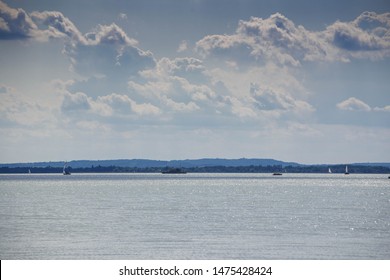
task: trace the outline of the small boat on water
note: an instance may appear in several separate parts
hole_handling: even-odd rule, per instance
[[[349,175],[348,168],[348,166],[346,166],[345,171],[344,175],[345,173],[345,175]]]
[[[70,171],[68,169],[67,171],[67,167],[66,169],[67,165],[65,162],[63,169],[63,175],[71,175]]]
[[[160,172],[163,174],[186,174],[187,172],[179,168],[173,168]]]
[[[332,173],[332,172],[331,168],[328,168],[328,173]]]
[[[283,174],[279,172],[275,172],[274,174],[273,172],[273,176],[279,176],[283,175]]]

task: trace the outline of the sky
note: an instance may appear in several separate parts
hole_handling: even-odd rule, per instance
[[[280,0],[141,0],[82,0],[53,1],[49,0],[0,0],[0,162],[67,161],[81,159],[128,159],[137,158],[162,160],[208,158],[268,158],[310,164],[321,163],[390,162],[390,2],[386,0],[348,0],[344,1]]]

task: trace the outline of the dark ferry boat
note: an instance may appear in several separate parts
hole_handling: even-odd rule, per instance
[[[181,170],[183,169],[177,168],[173,168],[160,172],[163,174],[185,174],[188,172]]]

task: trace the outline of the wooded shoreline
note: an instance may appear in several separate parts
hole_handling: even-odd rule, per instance
[[[265,166],[258,166],[252,165],[250,166],[214,166],[192,167],[183,167],[182,170],[188,173],[271,173],[275,172],[288,173],[328,173],[328,169],[331,167],[332,173],[344,173],[345,169],[345,165],[316,165],[294,166],[271,165]],[[68,170],[72,173],[159,173],[172,167],[169,166],[165,167],[133,167],[111,166],[99,166],[71,168],[73,167],[69,165]],[[35,173],[62,173],[64,168],[48,166],[45,167],[0,167],[0,174],[12,174]],[[363,174],[390,174],[390,168],[383,166],[350,165],[349,165],[348,167],[350,173]]]

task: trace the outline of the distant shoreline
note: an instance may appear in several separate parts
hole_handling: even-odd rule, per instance
[[[248,166],[210,166],[188,167],[181,167],[182,170],[188,173],[272,173],[276,172],[285,173],[328,173],[328,169],[331,168],[333,173],[340,174],[344,173],[345,165],[304,165],[295,166],[269,165],[265,166],[257,165],[250,165]],[[112,166],[95,166],[74,168],[69,164],[68,170],[72,173],[159,173],[175,166],[155,167],[138,167]],[[54,167],[50,166],[42,167],[14,167],[4,166],[0,168],[0,174],[13,174],[36,173],[40,174],[47,173],[63,173],[63,167]],[[349,165],[349,172],[357,174],[390,174],[390,167],[385,166],[367,165]]]

